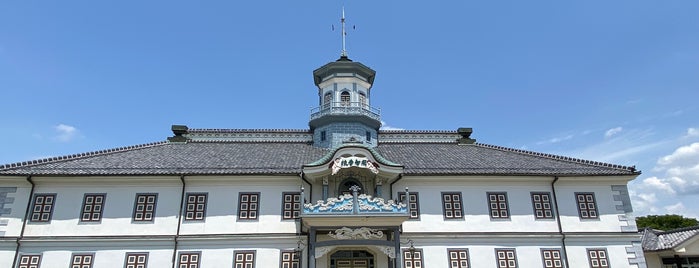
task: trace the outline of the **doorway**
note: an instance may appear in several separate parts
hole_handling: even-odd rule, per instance
[[[330,268],[374,268],[374,255],[364,250],[342,250],[336,252],[331,255],[330,262]]]

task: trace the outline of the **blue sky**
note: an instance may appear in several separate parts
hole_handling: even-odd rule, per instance
[[[314,69],[338,58],[341,46],[339,28],[340,7],[345,6],[349,26],[347,48],[350,57],[377,70],[371,103],[381,109],[385,127],[406,129],[455,130],[459,127],[474,127],[473,137],[480,142],[638,167],[644,173],[629,185],[635,210],[638,215],[673,213],[699,217],[699,67],[699,1],[464,1],[344,1],[310,0],[302,1],[119,1],[108,3],[89,1],[12,1],[0,3],[0,113],[4,119],[0,134],[0,164],[161,141],[171,134],[171,124],[185,124],[192,128],[307,128],[309,110],[319,102],[311,74]]]

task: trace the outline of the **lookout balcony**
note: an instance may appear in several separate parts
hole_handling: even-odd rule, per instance
[[[380,108],[372,107],[363,102],[349,102],[345,101],[343,102],[334,102],[326,103],[322,106],[313,108],[311,110],[310,120],[313,121],[322,117],[327,116],[365,116],[373,120],[380,121]]]

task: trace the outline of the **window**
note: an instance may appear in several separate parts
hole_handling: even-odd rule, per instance
[[[282,251],[281,254],[281,261],[280,259],[281,264],[280,267],[283,268],[300,268],[300,263],[299,252],[295,251]]]
[[[283,220],[295,219],[299,218],[299,214],[301,209],[301,197],[300,193],[296,192],[291,193],[287,192],[283,193],[282,216]]]
[[[328,92],[328,93],[325,94],[323,100],[323,109],[328,109],[330,107],[332,100],[332,94]]]
[[[30,220],[32,222],[50,222],[52,215],[52,211],[56,198],[56,194],[36,194],[34,197],[34,202],[32,206],[32,212]]]
[[[259,193],[240,193],[239,200],[239,207],[238,220],[254,220],[258,218]]]
[[[359,98],[360,104],[363,106],[361,107],[366,107],[367,101],[366,95],[365,94],[360,92],[359,94]]]
[[[150,222],[154,221],[157,199],[157,194],[153,193],[141,193],[136,195],[134,206],[133,217],[133,221],[146,222],[150,221]]]
[[[99,222],[102,216],[104,201],[105,203],[106,194],[85,194],[82,205],[81,215],[80,222]]]
[[[182,252],[179,254],[178,263],[178,268],[199,268],[200,257],[200,253],[198,252]]]
[[[41,259],[41,255],[21,255],[19,261],[18,268],[39,268],[40,266]]]
[[[507,199],[507,193],[503,192],[498,192],[494,193],[487,193],[489,205],[490,215],[491,219],[507,219],[510,217]]]
[[[463,214],[461,197],[461,193],[447,192],[442,193],[443,215],[445,219],[458,219],[463,218]]]
[[[419,202],[418,193],[416,192],[410,192],[409,195],[410,199],[409,200],[409,212],[410,214],[409,219],[419,219],[420,212],[419,209]],[[405,202],[405,194],[406,193],[403,192],[399,193],[399,200],[401,200],[401,202]]]
[[[125,268],[146,268],[147,266],[148,253],[126,253],[125,263]]]
[[[608,268],[609,266],[609,262],[608,262],[606,249],[588,249],[587,252],[590,265],[591,268]]]
[[[598,219],[598,214],[595,200],[594,193],[575,193],[577,201],[579,216],[582,219]]]
[[[466,249],[448,249],[448,254],[449,258],[450,268],[466,268],[470,267],[469,264],[468,250]]]
[[[234,260],[234,268],[252,268],[256,265],[254,265],[255,259],[255,251],[237,251],[233,254],[235,255]]]
[[[341,105],[344,106],[349,106],[350,104],[350,93],[345,91],[341,93]]]
[[[496,249],[496,255],[498,268],[517,268],[516,254],[514,249]]]
[[[531,195],[532,203],[534,211],[534,215],[536,219],[552,219],[553,215],[550,194],[548,193],[538,193],[532,192]]]
[[[560,250],[554,249],[542,249],[541,251],[544,268],[561,268],[563,267]]]
[[[367,131],[365,133],[365,137],[366,141],[369,141],[367,142],[371,141],[371,132]]]
[[[187,193],[187,201],[185,215],[185,220],[204,220],[206,213],[206,207],[207,193]]]
[[[421,268],[423,267],[422,262],[423,264],[422,255],[422,250],[420,249],[415,249],[415,251],[411,253],[411,251],[406,249],[403,249],[403,255],[404,267],[407,268]]]
[[[92,268],[93,261],[94,257],[94,254],[73,254],[72,256],[72,260],[70,264],[70,268]]]
[[[326,135],[326,131],[324,130],[320,132],[320,139],[321,141],[325,141],[327,139]]]

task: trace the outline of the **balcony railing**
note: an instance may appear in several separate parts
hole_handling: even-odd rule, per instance
[[[378,121],[380,120],[380,109],[372,107],[362,102],[332,102],[323,105],[323,106],[311,109],[311,114],[310,121],[327,115],[363,115]]]

